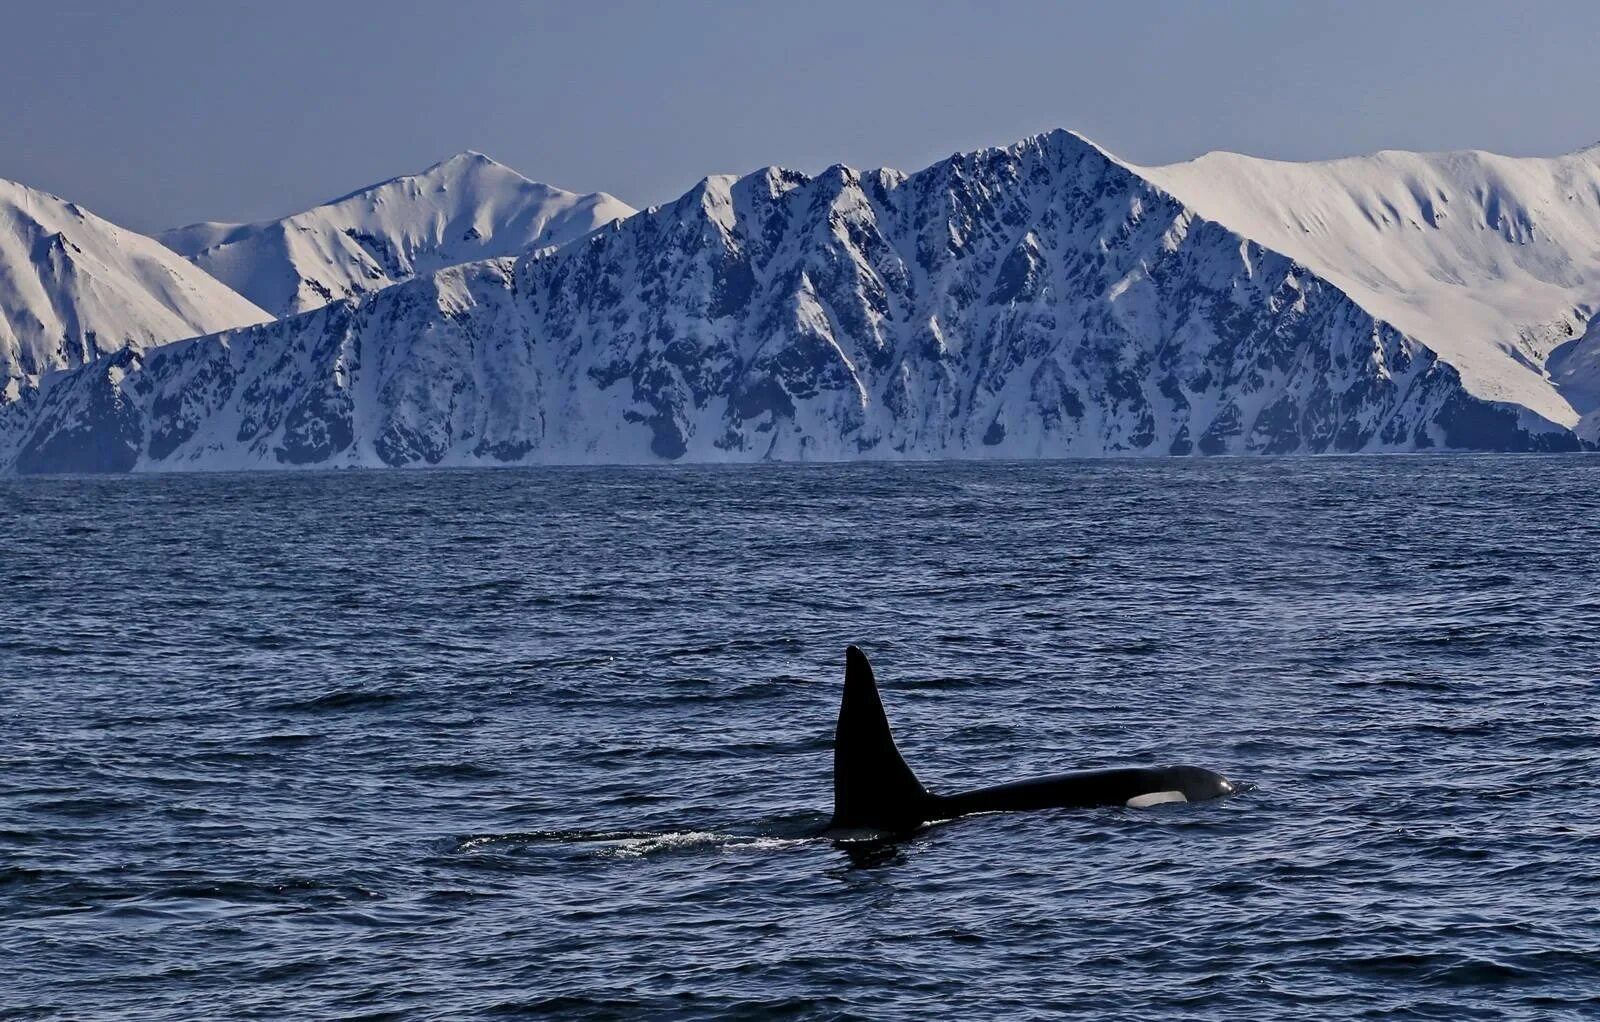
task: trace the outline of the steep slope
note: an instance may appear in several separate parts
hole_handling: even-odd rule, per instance
[[[1459,370],[1468,389],[1479,397],[1519,403],[1564,426],[1575,425],[1583,411],[1551,376],[1545,363],[1553,349],[1579,335],[1600,303],[1600,147],[1550,159],[1514,158],[1474,151],[1429,154],[1389,151],[1369,156],[1314,163],[1286,163],[1216,152],[1187,163],[1137,170],[1200,214],[1293,258],[1347,292],[1361,307],[1428,345]]]
[[[616,219],[629,217],[635,210],[604,193],[580,195],[535,182],[476,152],[465,152],[414,175],[395,178],[285,219],[251,224],[202,223],[164,233],[160,241],[257,303],[279,315],[290,315],[378,289],[459,263],[519,254],[531,248],[564,244]]]
[[[461,266],[289,320],[110,359],[51,381],[13,460],[19,471],[535,462],[1258,453],[1458,448],[1550,449],[1574,447],[1572,433],[1527,410],[1485,402],[1463,390],[1456,370],[1295,262],[1204,219],[1080,137],[1058,132],[948,160],[912,176],[835,167],[815,178],[774,168],[739,179],[709,178],[669,208],[650,210],[555,251]]]
[[[1576,429],[1578,436],[1591,443],[1600,442],[1600,317],[1590,318],[1586,332],[1581,337],[1558,346],[1551,354],[1546,365],[1555,384],[1583,417]]]
[[[61,198],[0,179],[0,404],[16,401],[40,372],[75,366],[125,347],[140,348],[271,319],[266,313],[152,239],[120,228]]]

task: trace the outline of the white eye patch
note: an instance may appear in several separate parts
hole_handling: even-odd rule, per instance
[[[1168,790],[1139,795],[1127,800],[1126,805],[1131,808],[1145,808],[1168,803],[1186,803],[1188,800],[1183,792],[1176,790]]]

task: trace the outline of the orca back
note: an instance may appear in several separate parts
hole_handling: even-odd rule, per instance
[[[837,724],[834,749],[835,810],[830,829],[909,830],[924,822],[930,796],[897,750],[868,659],[853,645],[847,649],[845,686]]]

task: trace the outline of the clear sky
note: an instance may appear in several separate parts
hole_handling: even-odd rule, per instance
[[[1393,149],[1481,148],[1521,155],[1560,154],[1600,138],[1600,3],[1595,0],[1348,0],[1342,3],[983,0],[733,2],[300,0],[115,2],[0,0],[0,176],[54,191],[132,228],[149,231],[201,219],[251,219],[280,216],[471,148],[562,188],[609,191],[638,206],[671,200],[707,173],[744,172],[773,162],[813,172],[835,162],[913,170],[956,151],[1006,142],[1056,126],[1078,129],[1133,162],[1171,162],[1219,148],[1293,160]]]

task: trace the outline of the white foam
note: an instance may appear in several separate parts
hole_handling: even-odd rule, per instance
[[[609,857],[623,859],[641,858],[665,852],[702,848],[712,848],[725,853],[738,850],[771,850],[806,843],[807,839],[801,839],[722,834],[710,832],[684,831],[626,838],[608,844],[599,854]]]

